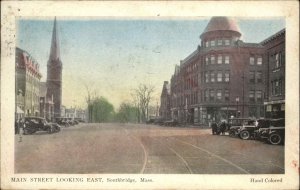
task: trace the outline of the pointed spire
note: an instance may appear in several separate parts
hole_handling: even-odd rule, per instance
[[[52,36],[52,40],[51,44],[50,55],[49,60],[59,60],[60,58],[60,48],[59,44],[58,31],[57,26],[56,17],[55,17],[53,29]]]

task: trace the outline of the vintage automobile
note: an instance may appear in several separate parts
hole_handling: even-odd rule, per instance
[[[168,126],[178,126],[179,125],[178,121],[174,119],[175,120],[172,120],[164,121],[163,125]]]
[[[259,140],[265,141],[271,144],[273,144],[275,145],[284,143],[285,135],[285,119],[283,118],[279,118],[281,119],[271,119],[268,125],[259,129],[258,128],[257,135]]]
[[[254,119],[246,118],[230,118],[228,121],[228,126],[226,127],[226,131],[224,132],[228,131],[230,137],[235,137],[239,136],[242,128],[244,126],[254,125],[255,120]]]
[[[56,118],[55,119],[56,123],[57,123],[62,126],[69,127],[70,125],[67,118],[63,117],[58,117]]]
[[[240,135],[239,133],[240,138],[244,140],[248,140],[252,138],[252,139],[256,139],[257,135],[257,131],[261,128],[264,128],[269,126],[270,120],[268,119],[259,119],[254,122],[256,123],[250,123],[250,125],[244,124],[240,130]]]
[[[52,123],[48,123],[45,118],[37,117],[25,117],[24,133],[24,135],[31,134],[32,134],[38,131],[45,131],[49,133],[49,134],[60,131],[60,127],[58,124]]]

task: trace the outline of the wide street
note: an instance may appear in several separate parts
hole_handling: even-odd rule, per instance
[[[20,141],[20,135],[15,135],[15,173],[120,173],[171,174],[280,174],[284,173],[284,146],[276,146],[253,140],[242,140],[238,138],[232,138],[228,136],[221,136],[211,135],[211,130],[192,127],[165,127],[152,125],[136,124],[88,124],[82,123],[78,125],[62,129],[59,133],[49,134],[45,132],[41,132],[31,135],[22,135]]]

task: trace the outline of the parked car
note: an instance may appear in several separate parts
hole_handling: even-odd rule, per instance
[[[257,133],[260,140],[265,141],[271,144],[273,144],[275,145],[284,143],[285,137],[285,119],[283,118],[279,118],[281,119],[274,119],[270,120],[269,125],[259,129]]]
[[[164,124],[166,126],[178,126],[179,124],[177,120],[167,120],[169,121],[165,121]]]
[[[153,123],[159,125],[163,125],[165,120],[163,119],[165,118],[158,117],[158,119],[157,117]]]
[[[240,138],[244,140],[248,140],[252,138],[255,139],[257,136],[257,131],[261,128],[263,128],[269,126],[270,120],[268,119],[259,119],[254,122],[256,123],[250,123],[250,125],[248,124],[243,125],[241,129],[240,130],[240,135],[239,133]]]
[[[230,118],[228,122],[228,126],[226,130],[228,131],[229,135],[229,136],[234,137],[239,136],[241,131],[242,127],[246,125],[254,125],[255,120],[254,119],[246,118]]]
[[[49,134],[52,133],[60,131],[60,126],[57,124],[52,123],[48,123],[45,118],[37,117],[25,117],[24,135],[31,134],[32,134],[38,131],[45,131],[49,133]]]
[[[60,125],[67,127],[71,126],[70,125],[67,118],[63,117],[57,117],[59,118],[55,118],[56,123],[58,123]]]

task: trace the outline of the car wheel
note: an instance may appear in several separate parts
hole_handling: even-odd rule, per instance
[[[231,130],[230,132],[229,130],[229,136],[231,137],[235,137],[235,131]]]
[[[282,141],[282,139],[280,135],[276,133],[274,133],[270,135],[268,140],[269,140],[270,143],[274,145],[277,145],[281,143]]]
[[[52,128],[50,126],[47,130],[47,131],[50,135],[52,132]]]
[[[250,135],[249,131],[242,131],[240,134],[241,139],[246,140],[250,139]]]

